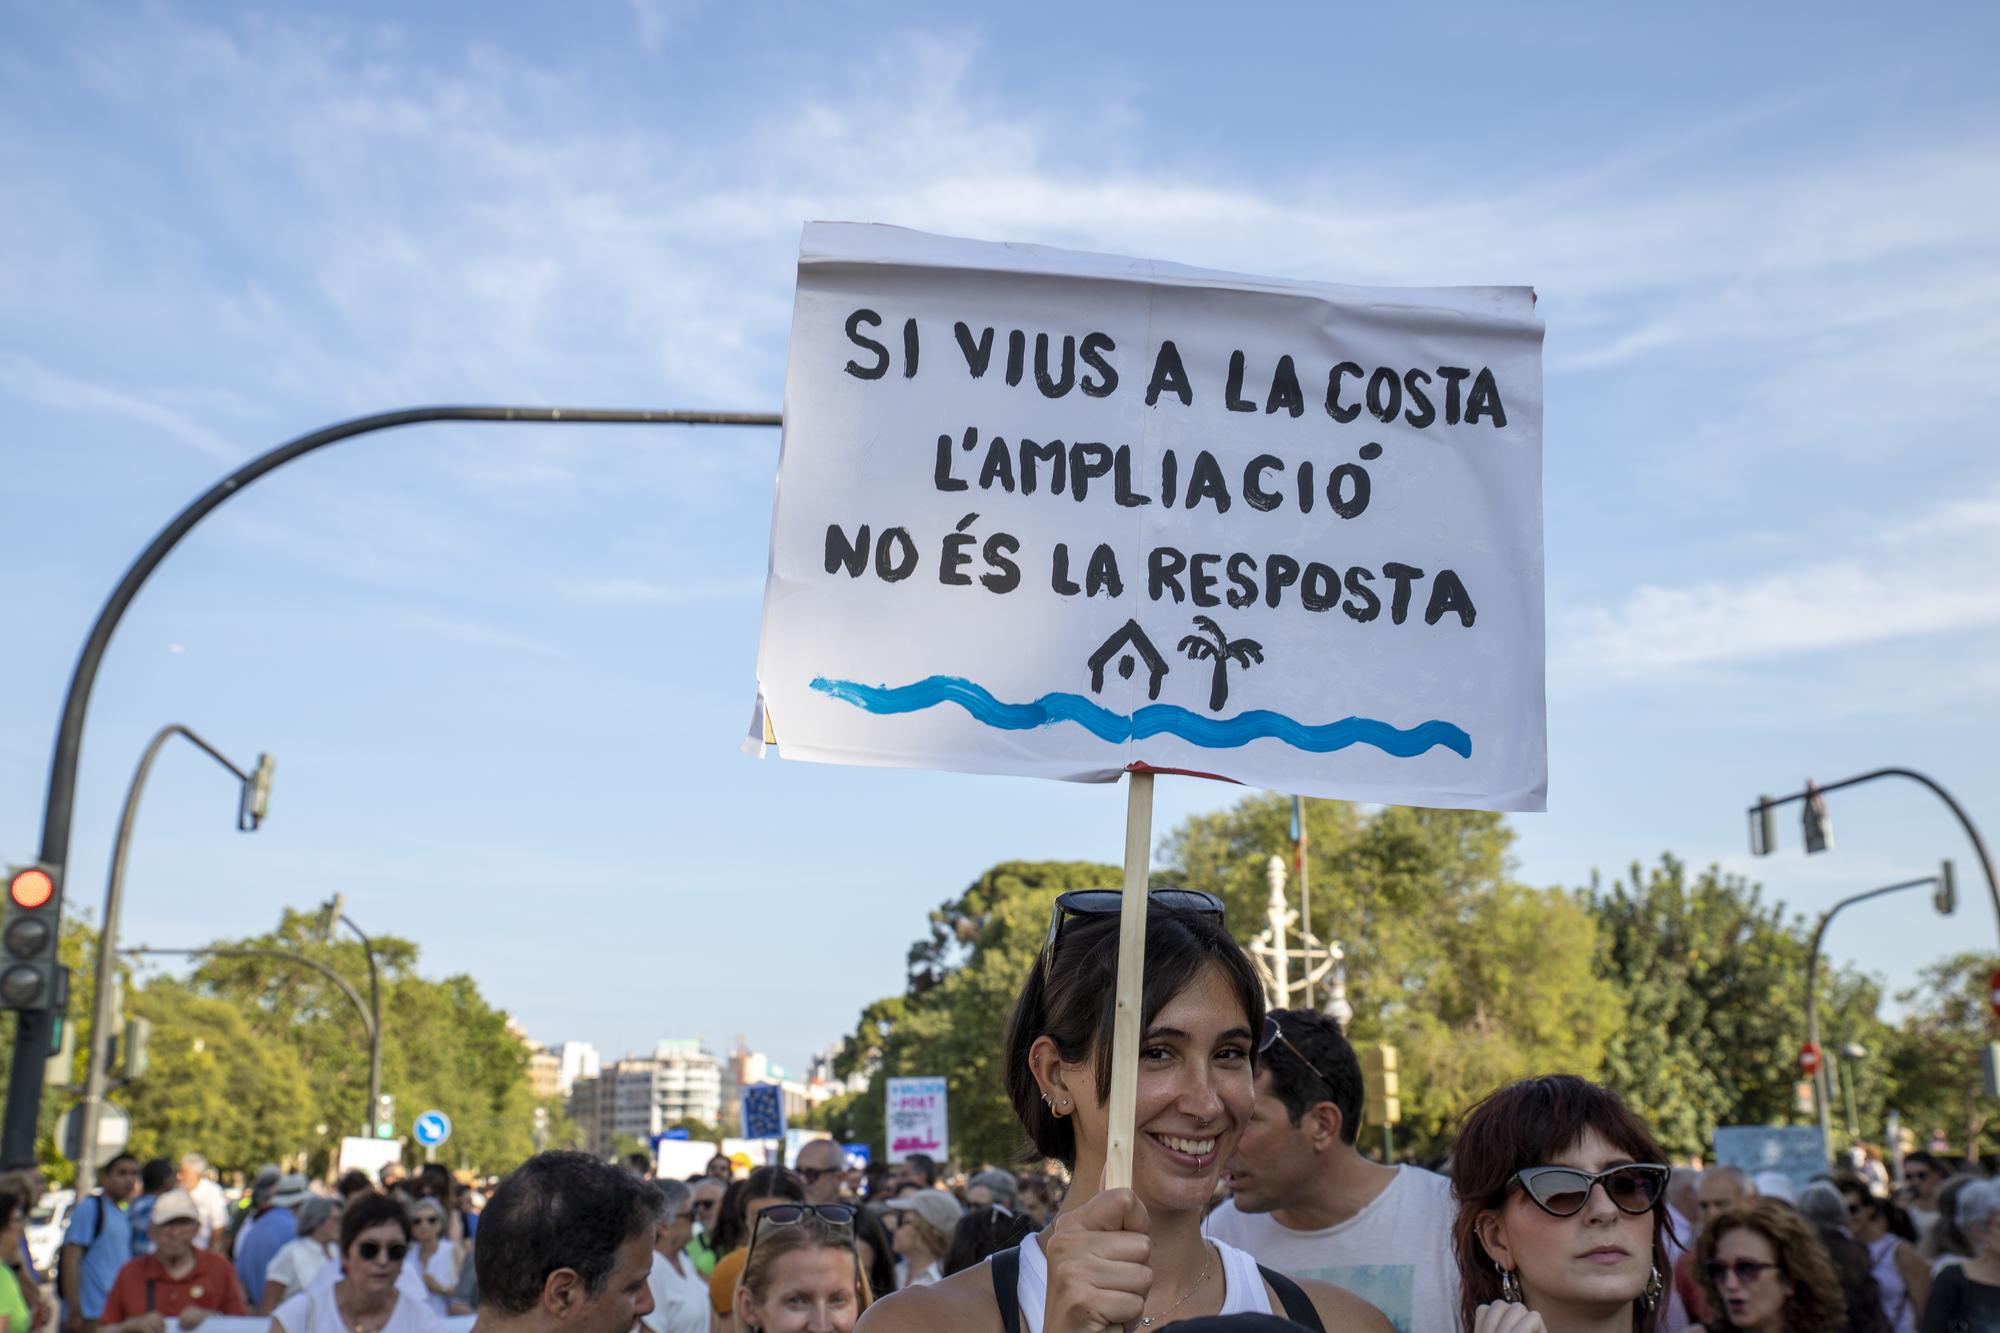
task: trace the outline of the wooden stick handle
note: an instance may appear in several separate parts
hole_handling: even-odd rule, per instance
[[[1112,1070],[1108,1110],[1108,1137],[1103,1189],[1125,1188],[1131,1185],[1136,1113],[1136,1096],[1145,963],[1145,933],[1149,884],[1154,774],[1135,770],[1128,775],[1128,804],[1113,1035]]]

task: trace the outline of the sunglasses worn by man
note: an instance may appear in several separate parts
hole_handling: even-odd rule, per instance
[[[1267,1053],[1276,1045],[1281,1045],[1313,1074],[1325,1084],[1330,1092],[1336,1092],[1337,1086],[1332,1078],[1309,1059],[1299,1049],[1284,1033],[1278,1019],[1268,1014],[1264,1021],[1263,1029],[1257,1049],[1260,1055]]]
[[[1594,1173],[1563,1166],[1528,1167],[1517,1173],[1509,1184],[1519,1186],[1540,1209],[1554,1217],[1571,1217],[1584,1210],[1593,1189],[1601,1184],[1607,1197],[1621,1212],[1636,1216],[1653,1210],[1663,1197],[1671,1172],[1664,1164],[1625,1164]]]

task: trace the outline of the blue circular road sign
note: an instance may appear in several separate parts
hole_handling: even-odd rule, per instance
[[[417,1117],[413,1125],[414,1136],[419,1144],[428,1147],[434,1147],[442,1144],[450,1137],[451,1123],[447,1115],[441,1111],[430,1110]]]

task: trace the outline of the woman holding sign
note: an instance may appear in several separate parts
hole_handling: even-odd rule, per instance
[[[1223,926],[1221,901],[1206,893],[1161,889],[1148,897],[1131,1188],[1100,1190],[1113,1133],[1108,1110],[1121,894],[1115,891],[1073,891],[1057,898],[1046,942],[1016,1002],[1004,1051],[1007,1090],[1036,1152],[1069,1166],[1074,1182],[1056,1218],[1039,1234],[933,1286],[904,1291],[873,1306],[862,1323],[868,1333],[932,1333],[939,1328],[976,1328],[997,1333],[1093,1333],[1123,1327],[1150,1328],[1215,1314],[1280,1313],[1309,1329],[1387,1333],[1391,1326],[1372,1306],[1327,1283],[1298,1283],[1261,1269],[1249,1255],[1203,1237],[1199,1225],[1221,1169],[1250,1117],[1255,1059],[1261,1044],[1265,1002],[1252,964]]]

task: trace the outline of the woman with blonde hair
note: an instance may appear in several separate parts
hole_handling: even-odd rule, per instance
[[[848,1204],[781,1203],[763,1208],[753,1220],[751,1241],[732,1302],[735,1326],[739,1333],[849,1333],[873,1298],[856,1247],[852,1222],[856,1209]]]
[[[1847,1328],[1847,1312],[1838,1277],[1818,1237],[1795,1209],[1776,1200],[1762,1200],[1751,1206],[1733,1209],[1706,1222],[1695,1249],[1695,1265],[1707,1306],[1713,1314],[1706,1326],[1708,1333],[1830,1333]]]

